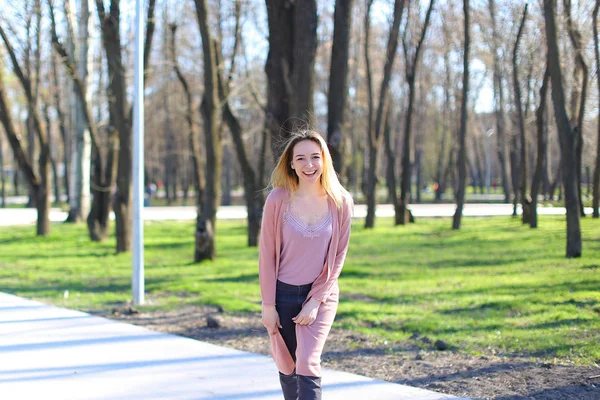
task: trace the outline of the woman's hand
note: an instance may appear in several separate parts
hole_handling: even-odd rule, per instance
[[[317,317],[319,307],[321,302],[313,298],[311,298],[303,307],[298,315],[291,319],[298,325],[312,325]]]
[[[262,323],[268,331],[271,336],[277,333],[279,328],[281,327],[280,322],[279,316],[276,310],[275,306],[263,306],[262,311]]]

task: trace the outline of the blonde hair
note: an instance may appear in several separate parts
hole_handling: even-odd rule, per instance
[[[322,173],[320,178],[321,184],[326,193],[332,198],[338,208],[341,208],[345,201],[352,205],[353,201],[351,195],[342,185],[339,180],[333,165],[332,159],[327,144],[323,138],[318,132],[310,130],[304,130],[292,134],[286,143],[284,151],[279,158],[271,175],[269,186],[271,188],[285,188],[291,195],[297,190],[299,182],[299,178],[291,166],[293,158],[293,150],[295,145],[303,141],[309,140],[319,145],[322,155],[323,164]]]

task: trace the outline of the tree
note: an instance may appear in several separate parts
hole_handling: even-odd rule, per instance
[[[489,0],[489,9],[491,17],[492,29],[492,37],[493,73],[493,82],[496,122],[496,132],[498,159],[500,165],[503,191],[504,191],[504,202],[507,203],[510,201],[510,184],[506,157],[505,128],[506,125],[504,107],[504,92],[503,77],[499,52],[500,42],[496,21],[496,13],[495,0]]]
[[[65,47],[60,41],[57,34],[53,3],[49,0],[48,2],[50,14],[52,44],[73,83],[74,91],[77,96],[77,115],[81,114],[77,120],[78,138],[74,138],[74,142],[81,141],[73,144],[73,162],[74,176],[78,173],[89,175],[88,165],[90,160],[86,153],[86,137],[89,137],[93,159],[93,171],[92,190],[93,198],[91,206],[86,218],[90,238],[94,241],[102,241],[108,238],[110,203],[111,191],[115,183],[116,171],[117,140],[114,129],[108,128],[108,146],[104,150],[99,138],[99,130],[92,116],[89,80],[82,78],[81,73],[87,74],[87,54],[85,66],[77,66]],[[78,214],[86,209],[82,204],[87,201],[84,188],[78,186],[82,182],[73,185],[71,206],[72,210],[67,221],[78,221]],[[85,54],[82,49],[81,56]],[[57,97],[56,102],[60,104]],[[83,37],[87,36],[83,32]]]
[[[76,92],[74,97],[75,111],[75,125],[72,138],[71,172],[72,174],[70,196],[70,208],[67,222],[79,222],[88,216],[90,211],[91,143],[89,127],[84,115],[84,103]],[[90,30],[92,26],[90,15],[91,0],[80,0],[80,14],[78,20],[78,35],[77,46],[73,46],[79,53],[77,59],[77,71],[84,87],[88,89],[91,78],[90,74],[92,67],[92,53],[90,49]],[[91,91],[86,89],[86,103],[91,100]],[[67,21],[71,20],[67,16]]]
[[[171,24],[171,59],[173,67],[185,93],[186,101],[186,109],[185,114],[188,130],[188,139],[191,151],[192,159],[192,166],[194,178],[194,184],[196,195],[197,224],[201,222],[201,216],[205,214],[203,209],[204,205],[205,192],[204,185],[204,176],[202,163],[197,134],[197,129],[193,113],[194,108],[193,103],[191,90],[187,80],[179,67],[177,60],[176,34],[177,24]],[[197,249],[194,254],[200,254]]]
[[[65,121],[65,114],[62,105],[60,87],[56,62],[56,57],[53,52],[51,56],[53,87],[54,101],[54,108],[56,112],[59,123],[59,129],[63,147],[64,186],[68,203],[70,200],[69,175],[70,167],[70,160],[67,149],[68,145],[67,132]]]
[[[105,50],[108,68],[109,84],[107,89],[109,102],[110,122],[118,134],[119,140],[118,165],[116,191],[113,197],[113,209],[115,214],[116,230],[116,252],[123,252],[131,250],[132,226],[131,204],[132,200],[132,118],[133,108],[127,104],[126,87],[126,73],[122,60],[122,45],[120,35],[120,5],[119,0],[111,0],[108,14],[105,8],[103,0],[96,0],[96,4],[102,33],[102,42]],[[148,69],[148,60],[154,32],[154,10],[156,0],[149,0],[143,58],[146,76]]]
[[[585,118],[585,103],[587,96],[588,70],[583,54],[583,50],[582,35],[575,26],[571,13],[571,0],[563,0],[564,5],[567,18],[567,25],[569,37],[575,51],[575,67],[573,71],[574,81],[571,96],[571,123],[574,127],[574,131],[576,135],[576,164],[577,186],[580,212],[581,216],[585,216],[582,197],[581,186],[582,163],[583,145],[583,125]]]
[[[267,78],[267,102],[266,125],[271,137],[271,148],[275,160],[283,151],[282,145],[299,120],[312,126],[314,64],[317,41],[317,9],[315,0],[308,0],[301,2],[274,0],[266,0],[269,31],[269,51],[265,67]]]
[[[222,161],[222,149],[219,122],[220,113],[219,104],[216,49],[208,20],[208,12],[206,0],[195,0],[197,18],[202,40],[204,72],[204,91],[202,99],[201,109],[204,125],[204,132],[207,162],[206,163],[206,189],[202,216],[198,216],[196,231],[196,250],[195,261],[198,262],[207,259],[214,260],[214,231],[217,207],[219,203],[219,197]]]
[[[565,97],[562,80],[562,72],[557,41],[557,29],[555,19],[554,0],[544,0],[544,12],[548,57],[549,70],[552,88],[551,92],[552,96],[555,117],[559,135],[561,156],[561,167],[566,211],[567,215],[567,234],[566,257],[580,257],[582,253],[579,206],[576,171],[576,156],[575,152],[576,136],[566,111],[565,104]]]
[[[529,221],[531,228],[537,228],[537,196],[541,185],[544,172],[545,161],[547,150],[547,139],[544,127],[545,127],[547,96],[549,73],[548,63],[546,63],[546,69],[539,95],[540,101],[539,105],[536,110],[537,145],[537,158],[535,171],[531,189],[531,213]]]
[[[257,246],[264,200],[260,182],[257,178],[257,174],[251,164],[244,143],[242,125],[231,108],[229,101],[231,90],[231,83],[235,67],[235,58],[238,47],[238,40],[240,33],[240,22],[241,4],[239,0],[236,0],[235,7],[235,14],[236,20],[235,24],[233,53],[231,57],[231,64],[227,78],[226,80],[222,69],[217,70],[218,89],[220,101],[223,106],[223,118],[228,127],[233,140],[234,146],[239,163],[241,167],[244,187],[244,194],[247,212],[248,230],[248,246]],[[217,65],[223,65],[222,58],[222,51],[219,50],[220,46],[215,46],[217,61]],[[264,158],[265,154],[263,152],[260,157]]]
[[[531,201],[526,197],[527,183],[527,147],[525,127],[525,118],[523,114],[522,98],[518,70],[518,54],[527,16],[528,6],[526,2],[523,12],[516,39],[513,50],[513,85],[515,101],[515,106],[517,110],[517,121],[520,140],[519,144],[520,152],[518,159],[515,154],[513,162],[513,169],[518,169],[518,186],[519,190],[515,192],[515,205],[517,202],[517,198],[520,197],[522,208],[522,223],[529,223],[529,216],[531,212],[530,207]]]
[[[593,201],[593,218],[600,218],[600,141],[600,114],[598,120],[598,133],[596,157],[596,162],[594,170]],[[598,26],[597,19],[600,6],[600,0],[596,0],[596,1],[593,13],[593,21],[594,49],[596,64],[597,82],[600,82],[600,58],[598,30]],[[600,84],[597,84],[598,88],[599,110],[600,108]]]
[[[369,167],[367,187],[367,214],[365,224],[365,228],[373,228],[375,220],[376,194],[377,167],[378,149],[383,138],[382,132],[384,129],[384,120],[389,101],[388,96],[388,91],[393,65],[398,44],[399,32],[400,25],[404,8],[404,0],[395,0],[394,4],[393,19],[387,43],[385,63],[379,92],[377,112],[373,122],[374,103],[373,99],[372,80],[368,50],[370,34],[370,11],[372,6],[373,0],[369,0],[365,17],[365,59],[367,66],[367,78],[369,89],[369,116],[368,129],[367,133],[369,146]]]
[[[402,37],[402,42],[405,58],[405,75],[409,90],[409,96],[408,107],[405,120],[404,141],[402,163],[401,194],[398,206],[396,212],[396,224],[407,224],[410,212],[407,207],[410,201],[409,195],[410,195],[412,178],[411,157],[411,135],[413,110],[415,95],[415,82],[423,44],[429,24],[435,1],[430,0],[430,2],[418,41],[413,54],[409,48],[406,38],[409,24],[410,14],[408,12],[407,24]]]
[[[40,153],[38,163],[38,173],[33,170],[33,160],[29,159],[23,148],[11,117],[12,110],[5,93],[3,68],[0,68],[0,118],[12,148],[14,156],[34,195],[38,215],[36,228],[38,236],[46,236],[50,231],[49,209],[50,205],[49,194],[50,190],[49,167],[50,151],[47,138],[38,112],[30,78],[25,75],[17,58],[12,45],[2,26],[0,24],[0,33],[9,54],[13,68],[25,93],[33,128],[40,145]],[[41,15],[41,8],[37,10]]]
[[[353,0],[336,0],[335,4],[334,19],[334,29],[329,80],[327,140],[333,161],[334,167],[338,174],[342,175],[344,171],[344,136],[342,133],[347,94],[348,68],[349,48],[351,25],[351,15]]]
[[[466,179],[466,141],[468,110],[469,78],[469,61],[470,39],[470,23],[469,0],[463,0],[464,20],[464,43],[463,66],[463,80],[460,123],[458,159],[458,186],[456,196],[457,207],[454,215],[452,228],[456,230],[460,228],[462,214],[464,202]]]

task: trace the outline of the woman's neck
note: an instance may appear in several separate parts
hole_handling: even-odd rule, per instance
[[[294,194],[301,197],[317,197],[326,195],[326,193],[320,182],[318,183],[307,185],[300,182]]]

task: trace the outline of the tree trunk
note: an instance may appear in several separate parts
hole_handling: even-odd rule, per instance
[[[59,180],[56,163],[54,157],[49,153],[49,160],[51,168],[52,178],[52,186],[54,193],[54,199],[55,203],[59,203],[61,201],[60,194],[60,189]],[[44,100],[43,105],[44,118],[46,122],[46,134],[48,141],[48,148],[51,149],[52,145],[51,122],[48,109],[48,101]],[[0,168],[2,165],[0,162]]]
[[[405,125],[402,165],[401,189],[399,213],[400,211],[400,218],[396,218],[403,225],[411,221],[407,212],[410,197],[412,173],[411,152],[412,118],[415,95],[415,83],[418,67],[422,52],[422,47],[427,31],[434,6],[436,0],[430,0],[430,2],[423,25],[419,39],[416,46],[414,54],[411,58],[406,40],[406,32],[408,29],[408,22],[403,36],[402,41],[405,58],[406,71],[405,75],[409,90],[409,100]],[[417,187],[417,191],[420,191],[420,187]]]
[[[597,149],[596,153],[593,183],[593,202],[592,206],[593,210],[593,218],[600,218],[600,114],[598,117],[598,122]],[[594,49],[596,64],[597,82],[600,82],[600,47],[598,34],[597,19],[598,13],[600,6],[600,0],[596,0],[596,2],[593,13],[593,21]],[[600,84],[597,84],[598,90],[598,100],[599,102],[598,109],[600,109]]]
[[[83,129],[88,132],[91,143],[90,156],[93,150],[94,179],[90,184],[90,189],[95,196],[86,219],[90,239],[94,241],[102,241],[107,238],[108,216],[110,209],[109,202],[116,172],[116,165],[113,160],[115,138],[113,129],[109,128],[108,152],[106,162],[103,157],[104,153],[100,147],[98,129],[92,116],[91,99],[88,93],[88,85],[80,76],[74,61],[59,41],[56,31],[56,26],[52,4],[50,5],[51,30],[53,47],[60,57],[71,79],[76,94],[84,125]],[[85,146],[81,149],[81,157],[86,159],[87,155],[82,153],[87,152]],[[92,168],[90,159],[90,165],[82,164],[83,170]],[[114,115],[111,111],[111,125],[113,127]],[[71,200],[75,201],[76,194],[74,191]],[[85,174],[91,175],[91,170]]]
[[[370,148],[369,167],[369,185],[368,192],[371,197],[368,201],[367,219],[365,227],[374,228],[376,187],[376,173],[378,148],[383,138],[382,133],[384,126],[385,111],[389,105],[388,90],[393,66],[398,44],[399,32],[400,25],[404,8],[404,0],[396,0],[394,3],[394,17],[390,31],[386,51],[386,56],[382,80],[380,88],[377,111],[375,117],[374,126],[370,126],[371,130],[368,132]],[[370,19],[370,12],[368,12],[365,18]],[[370,110],[374,109],[370,100]],[[365,51],[365,56],[368,60],[368,53]],[[371,110],[369,113],[371,119],[373,114]],[[365,42],[365,50],[368,44],[369,43]],[[368,27],[370,27],[370,22],[368,22]],[[368,91],[371,95],[372,90]],[[404,213],[400,210],[401,215]],[[372,2],[369,5],[369,10]]]
[[[4,160],[2,135],[0,135],[0,199],[1,203],[0,207],[6,208],[6,176],[4,168]]]
[[[219,197],[222,161],[222,151],[221,138],[219,134],[219,103],[217,69],[217,58],[208,20],[208,13],[206,0],[195,0],[197,18],[202,40],[204,75],[204,91],[202,103],[200,108],[204,123],[204,131],[206,151],[206,188],[203,211],[203,215],[198,215],[196,231],[195,263],[207,259],[214,260],[214,231],[217,208],[219,204]]]
[[[574,127],[574,131],[576,135],[575,151],[576,155],[576,163],[577,187],[579,203],[580,215],[585,217],[582,195],[582,177],[583,139],[583,126],[585,118],[585,104],[587,96],[588,70],[583,54],[584,52],[581,34],[574,24],[571,14],[571,0],[563,0],[567,17],[567,24],[569,36],[575,52],[575,67],[573,72],[574,82],[571,103],[572,108],[571,123]],[[579,90],[579,82],[581,82],[581,90]]]
[[[373,87],[373,80],[370,63],[369,49],[370,45],[370,36],[371,32],[370,27],[370,14],[373,0],[369,0],[365,14],[364,25],[364,30],[365,34],[364,41],[365,70],[367,82],[368,109],[367,134],[368,145],[365,149],[366,154],[364,154],[363,159],[368,160],[368,164],[363,163],[363,186],[362,191],[366,197],[367,209],[367,213],[365,223],[365,228],[374,228],[375,217],[377,181],[376,174],[378,146],[373,133],[373,116],[374,110]]]
[[[506,124],[504,106],[504,90],[502,82],[502,77],[501,64],[499,52],[499,34],[497,29],[496,20],[495,0],[489,0],[489,7],[492,25],[492,45],[494,77],[494,83],[493,87],[495,103],[496,127],[497,150],[501,173],[504,196],[504,202],[509,204],[511,193],[506,154],[506,139],[505,126]]]
[[[565,106],[565,97],[562,82],[562,73],[557,42],[557,32],[553,0],[544,0],[544,11],[546,36],[548,47],[548,60],[549,70],[552,87],[552,97],[557,125],[559,134],[561,155],[561,164],[567,220],[567,234],[566,257],[580,257],[582,253],[582,247],[578,193],[576,185],[576,158],[575,149],[576,135],[569,121]]]
[[[113,129],[109,129],[107,133],[108,135],[108,147],[106,155],[106,163],[102,158],[101,153],[94,145],[93,152],[94,155],[93,166],[92,202],[89,215],[86,220],[91,240],[96,241],[103,241],[107,239],[109,235],[109,216],[111,209],[111,203],[112,189],[115,185],[117,169],[118,153],[119,149],[117,132]]]
[[[327,139],[335,170],[342,178],[344,169],[344,136],[342,133],[344,122],[344,116],[347,94],[349,46],[351,33],[352,9],[353,0],[336,0],[335,4],[333,42],[332,48],[329,80],[328,103],[328,118]]]
[[[70,170],[70,160],[69,153],[70,143],[67,136],[67,132],[65,122],[65,118],[62,105],[60,99],[60,87],[56,63],[56,57],[54,53],[52,53],[51,57],[53,81],[54,105],[59,123],[59,130],[62,141],[63,155],[64,186],[66,195],[66,200],[70,205],[70,188],[69,186],[70,182],[69,178]]]
[[[445,191],[448,168],[452,165],[452,161],[448,163],[446,169],[444,169],[444,158],[446,150],[446,142],[450,129],[450,119],[451,99],[450,95],[451,79],[451,66],[449,58],[450,49],[449,44],[451,36],[447,23],[443,23],[443,27],[445,48],[444,57],[444,68],[445,72],[444,91],[443,121],[442,126],[443,131],[441,144],[440,155],[438,159],[438,162],[436,178],[437,187],[435,191],[435,202],[441,202],[443,193]],[[448,157],[451,158],[451,151]]]
[[[48,194],[49,190],[48,170],[49,158],[49,149],[46,136],[36,108],[30,79],[25,76],[20,66],[12,46],[0,24],[0,34],[8,51],[14,70],[24,90],[33,124],[40,146],[40,156],[38,166],[38,174],[36,174],[23,149],[10,115],[11,108],[6,97],[4,86],[4,75],[3,68],[0,68],[0,120],[3,124],[17,162],[35,196],[37,212],[37,236],[47,235],[50,231]]]
[[[199,146],[197,129],[193,113],[194,108],[193,104],[192,95],[187,80],[182,73],[179,67],[176,56],[177,52],[175,36],[176,34],[177,25],[173,24],[171,28],[172,33],[171,38],[171,57],[174,69],[186,95],[186,119],[188,130],[188,139],[192,155],[192,163],[194,178],[194,185],[196,196],[196,208],[198,216],[204,215],[203,205],[205,194],[205,188],[203,168]]]
[[[481,141],[478,136],[474,136],[473,141],[473,148],[475,161],[475,167],[477,171],[477,183],[476,183],[479,188],[480,194],[484,194],[485,182],[485,168],[484,161],[482,156],[483,152],[481,149],[482,145]]]
[[[525,118],[523,114],[523,110],[519,77],[518,72],[518,58],[519,46],[524,30],[525,22],[527,17],[528,3],[525,4],[513,51],[513,84],[515,100],[515,105],[517,109],[517,121],[519,129],[519,133],[520,143],[519,142],[520,153],[518,158],[519,162],[512,168],[518,170],[518,174],[513,174],[513,178],[518,175],[518,191],[522,207],[522,224],[530,223],[529,219],[531,214],[531,200],[527,198],[526,194],[527,190],[527,151],[525,127]],[[516,207],[513,213],[516,216]],[[515,205],[516,203],[516,195],[515,197]]]
[[[460,229],[460,225],[461,221],[464,202],[466,175],[466,136],[467,130],[468,108],[469,80],[469,61],[470,39],[470,23],[469,0],[463,0],[464,18],[464,37],[463,82],[463,90],[461,103],[461,118],[459,136],[458,173],[458,188],[456,196],[457,206],[456,211],[453,217],[453,223],[452,228],[455,230]]]
[[[547,139],[544,128],[545,122],[545,116],[546,104],[549,76],[549,67],[547,65],[540,91],[540,103],[536,111],[537,145],[537,158],[534,178],[532,183],[531,192],[531,212],[529,224],[531,228],[537,228],[537,206],[538,200],[537,200],[539,188],[541,186],[543,177],[547,148]]]
[[[391,102],[386,112],[385,123],[383,132],[384,136],[385,149],[387,161],[386,176],[386,182],[388,190],[388,198],[390,202],[394,207],[395,213],[395,226],[400,223],[399,219],[400,213],[396,187],[396,178],[394,168],[396,161],[395,155],[391,145],[391,115],[393,107]]]
[[[305,125],[312,126],[313,122],[311,117],[313,108],[313,74],[317,42],[317,8],[315,0],[306,0],[301,3],[289,1],[273,0],[266,0],[269,31],[269,51],[265,67],[267,78],[267,100],[266,123],[271,136],[271,147],[274,159],[278,159],[283,150],[283,144],[299,123]]]
[[[75,107],[75,127],[72,142],[71,188],[70,207],[67,222],[81,222],[90,212],[91,145],[90,132],[84,114],[84,104],[78,97],[76,88],[73,95]],[[77,69],[78,75],[86,89],[86,103],[91,103],[92,91],[87,90],[90,86],[90,73],[93,69],[92,64],[92,51],[89,51],[90,31],[92,26],[90,15],[90,0],[82,0],[78,27],[79,33],[77,49],[79,53]]]
[[[111,0],[109,14],[106,13],[103,0],[96,0],[97,7],[102,33],[102,40],[107,59],[109,82],[108,88],[109,108],[111,115],[111,121],[118,132],[119,140],[118,167],[116,183],[117,189],[112,199],[115,216],[116,238],[116,252],[123,252],[131,250],[132,228],[132,217],[131,213],[132,191],[132,119],[133,107],[127,105],[125,71],[122,60],[120,33],[120,6],[118,0]],[[145,75],[148,70],[148,61],[154,30],[154,16],[155,0],[150,0],[148,8],[146,31],[144,47],[144,61]],[[144,84],[148,81],[144,78]]]

